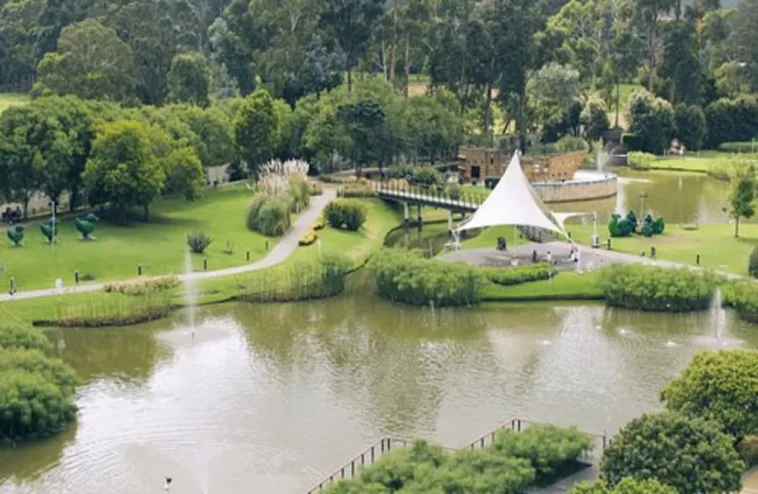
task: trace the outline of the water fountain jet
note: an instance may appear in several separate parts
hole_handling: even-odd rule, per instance
[[[183,283],[185,291],[185,299],[188,309],[188,324],[191,331],[192,338],[194,339],[195,335],[195,308],[197,295],[196,286],[196,282],[190,277],[193,272],[193,266],[191,254],[188,250],[185,255],[185,277]]]

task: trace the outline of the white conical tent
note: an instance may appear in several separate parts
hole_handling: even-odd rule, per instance
[[[504,225],[532,226],[545,229],[562,235],[567,236],[563,228],[541,201],[523,173],[518,152],[516,152],[501,179],[485,201],[477,210],[472,218],[458,229],[465,230]]]

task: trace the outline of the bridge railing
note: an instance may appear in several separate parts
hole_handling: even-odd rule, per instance
[[[431,205],[448,206],[470,209],[477,209],[483,201],[481,196],[463,191],[454,195],[446,191],[435,188],[423,188],[418,186],[408,185],[400,185],[394,181],[389,182],[374,182],[374,187],[377,194],[399,198],[403,198],[427,203]]]
[[[413,441],[405,438],[385,437],[371,445],[307,492],[307,494],[313,494],[323,490],[327,486],[345,479],[353,478],[360,474],[361,469],[376,462],[384,455],[395,449],[412,445]],[[494,444],[498,433],[507,430],[519,432],[540,423],[517,418],[513,418],[461,448],[442,447],[449,451],[468,449],[474,450],[490,447]],[[594,445],[579,456],[579,461],[588,464],[593,464],[600,460],[603,451],[610,442],[606,434],[583,432],[592,438]]]

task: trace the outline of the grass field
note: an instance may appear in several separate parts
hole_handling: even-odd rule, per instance
[[[651,167],[651,169],[662,170],[682,170],[703,173],[708,173],[720,175],[728,174],[736,163],[744,162],[745,160],[758,162],[758,154],[738,154],[716,151],[702,151],[690,153],[683,157],[660,157]]]
[[[7,108],[11,106],[21,105],[25,104],[29,101],[29,97],[27,95],[19,93],[0,93],[0,114]]]
[[[183,272],[187,248],[186,237],[189,232],[203,231],[214,240],[206,252],[209,269],[217,269],[246,264],[246,250],[251,251],[251,261],[262,258],[266,252],[266,237],[246,229],[246,213],[251,193],[244,187],[231,187],[207,192],[203,198],[194,202],[187,202],[181,199],[164,199],[153,204],[151,220],[148,224],[136,221],[121,226],[104,220],[99,222],[94,233],[97,240],[92,242],[81,241],[72,220],[64,220],[59,227],[59,242],[54,246],[48,245],[36,224],[27,225],[23,247],[12,247],[5,234],[5,229],[0,230],[0,264],[5,265],[0,277],[0,287],[6,290],[11,276],[15,277],[18,290],[54,287],[54,279],[61,277],[67,286],[73,283],[74,271],[98,281],[106,281],[135,277],[139,263],[143,266],[144,274],[149,276]],[[202,269],[203,255],[192,255],[194,269]],[[277,239],[268,239],[270,249],[276,244]],[[233,247],[233,253],[226,253],[227,247]]]
[[[504,286],[491,283],[484,288],[482,294],[482,300],[486,302],[519,301],[554,300],[602,300],[603,296],[599,284],[600,272],[596,271],[591,273],[562,272],[558,274],[551,280],[535,281],[512,286]]]
[[[698,253],[701,257],[700,266],[721,270],[736,274],[746,275],[749,255],[758,244],[758,224],[740,224],[740,238],[734,238],[734,224],[701,224],[697,230],[685,230],[675,224],[669,224],[663,235],[647,238],[637,235],[630,237],[612,239],[612,248],[617,251],[640,255],[643,251],[649,255],[651,245],[655,246],[657,258],[695,266]],[[593,225],[567,225],[567,229],[576,241],[583,244],[589,244]],[[601,245],[605,245],[608,234],[607,227],[598,225],[601,238]]]

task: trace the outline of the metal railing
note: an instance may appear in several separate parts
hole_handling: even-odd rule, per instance
[[[319,492],[325,487],[339,481],[356,477],[360,472],[361,468],[374,463],[394,448],[407,447],[413,444],[412,440],[394,437],[384,437],[371,445],[307,492],[307,494],[313,494]],[[454,451],[466,449],[484,449],[493,445],[498,433],[507,430],[519,432],[529,427],[541,423],[517,418],[513,418],[473,441],[462,448],[455,448],[443,447],[443,449]],[[598,461],[609,442],[606,434],[591,433],[583,432],[593,439],[593,447],[582,453],[578,460],[583,463],[592,464]]]
[[[406,185],[399,185],[395,183],[377,182],[372,183],[378,195],[388,197],[400,199],[407,199],[413,201],[423,202],[433,206],[447,208],[471,210],[475,210],[483,203],[483,197],[478,194],[474,194],[464,191],[453,195],[446,191],[433,188],[424,188],[416,186]]]

